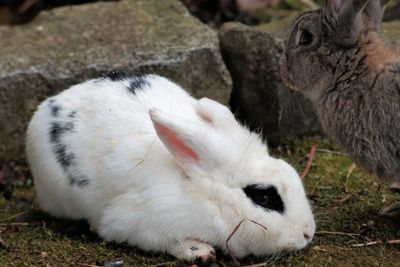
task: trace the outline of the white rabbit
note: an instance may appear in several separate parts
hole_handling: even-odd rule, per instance
[[[284,250],[295,250],[303,248],[312,240],[315,229],[315,222],[299,176],[293,168],[283,160],[272,158],[258,135],[241,126],[225,106],[206,98],[197,101],[181,88],[167,79],[154,75],[145,75],[122,72],[115,72],[101,78],[92,80],[73,86],[58,95],[44,101],[33,116],[27,131],[27,155],[33,175],[40,206],[45,211],[57,217],[87,220],[94,231],[108,241],[125,242],[146,250],[166,252],[182,260],[215,260],[214,246],[227,252],[226,240],[241,220],[246,219],[228,242],[231,253],[237,257],[272,254]]]

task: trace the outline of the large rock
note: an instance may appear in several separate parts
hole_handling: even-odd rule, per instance
[[[318,132],[319,126],[317,118],[313,111],[309,102],[299,93],[291,90],[284,85],[280,78],[278,62],[283,46],[282,40],[275,37],[260,27],[249,27],[236,22],[224,24],[219,33],[222,54],[233,79],[233,90],[230,104],[233,110],[237,112],[238,118],[254,129],[261,129],[263,134],[271,144],[278,144],[280,137],[291,135],[296,136]]]
[[[283,49],[284,41],[291,28],[292,21],[299,15],[295,13],[284,20],[260,26],[249,27],[239,23],[226,23],[220,30],[219,35],[223,57],[233,78],[233,89],[231,101],[231,108],[238,113],[238,118],[247,124],[253,129],[262,129],[264,135],[271,143],[276,144],[283,137],[308,135],[322,132],[311,102],[301,94],[286,87],[281,81],[278,62]],[[398,21],[384,23],[384,32],[394,41],[400,40],[400,27]]]
[[[207,96],[227,104],[231,89],[231,80],[220,56],[218,39],[215,33],[190,15],[178,0],[142,0],[130,1],[98,3],[79,6],[58,8],[48,12],[42,12],[31,24],[12,27],[0,26],[0,161],[13,157],[23,151],[25,130],[29,119],[39,102],[48,96],[67,88],[71,85],[116,69],[124,69],[161,74],[179,83],[197,97]]]

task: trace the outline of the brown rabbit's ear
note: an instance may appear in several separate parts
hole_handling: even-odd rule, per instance
[[[334,16],[338,18],[342,18],[342,19],[348,16],[357,16],[370,1],[376,1],[374,0],[327,0],[326,9],[329,12]],[[378,1],[386,2],[389,0],[375,0]]]
[[[364,9],[371,0],[327,0],[325,12],[328,16],[327,17],[331,25],[330,34],[331,38],[338,44],[344,46],[353,46],[356,42],[363,23],[362,18],[362,13]]]
[[[371,26],[375,28],[379,28],[383,15],[385,6],[389,0],[370,0],[365,9],[365,13],[368,19],[368,21],[370,21],[372,25]]]

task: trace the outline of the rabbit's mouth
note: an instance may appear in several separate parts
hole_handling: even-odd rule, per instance
[[[287,60],[287,56],[283,53],[280,58],[279,63],[279,67],[281,79],[286,86],[293,90],[297,90],[297,88],[295,85],[289,72],[289,68]]]

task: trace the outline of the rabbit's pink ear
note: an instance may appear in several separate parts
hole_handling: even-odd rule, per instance
[[[237,125],[236,121],[233,115],[229,109],[225,106],[215,101],[208,98],[203,98],[197,101],[196,107],[196,111],[199,116],[206,121],[216,126],[222,126],[222,127],[230,125]]]
[[[199,160],[199,157],[197,153],[191,148],[185,142],[178,134],[168,127],[157,122],[154,122],[154,126],[158,135],[160,138],[169,149],[172,150],[173,154],[179,154],[180,157],[183,157],[192,160]]]
[[[157,134],[160,139],[171,154],[176,158],[181,161],[186,162],[197,162],[200,158],[198,152],[199,146],[194,137],[196,133],[191,124],[180,120],[175,118],[172,118],[158,110],[150,110],[149,114],[152,121]]]
[[[338,13],[342,10],[343,6],[343,5],[346,0],[334,0],[332,1],[328,1],[328,5],[329,4],[333,6],[330,8],[334,9],[335,12]]]

